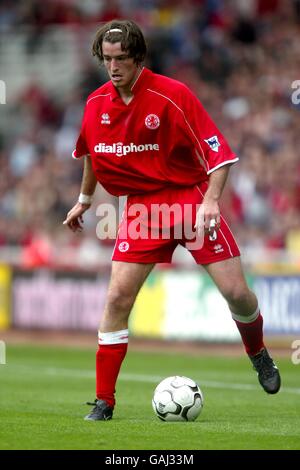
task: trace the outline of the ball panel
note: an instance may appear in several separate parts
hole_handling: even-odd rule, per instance
[[[193,391],[190,387],[186,385],[182,385],[177,389],[173,392],[173,400],[177,403],[184,407],[187,406],[192,406],[194,402],[194,393]]]
[[[169,412],[174,413],[180,412],[180,410],[178,410],[178,405],[173,401],[172,394],[167,390],[163,390],[165,391],[160,391],[155,393],[153,400],[155,404],[157,412],[161,415],[161,414],[165,414]]]
[[[195,394],[195,397],[193,406],[188,409],[186,415],[187,420],[189,421],[193,421],[198,417],[202,410],[203,404],[203,400],[202,402],[200,394]]]
[[[170,413],[169,413],[164,417],[164,421],[171,422],[183,422],[187,420],[180,414],[175,415]]]
[[[173,387],[177,388],[183,386],[183,385],[187,385],[191,387],[197,387],[197,386],[196,382],[189,378],[184,376],[174,376],[171,382]]]

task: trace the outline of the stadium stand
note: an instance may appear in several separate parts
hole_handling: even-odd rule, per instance
[[[300,270],[300,166],[299,103],[292,99],[294,90],[291,85],[299,78],[300,32],[299,1],[267,0],[236,1],[227,2],[207,0],[181,1],[154,0],[145,2],[132,0],[107,2],[92,0],[81,2],[77,0],[14,1],[6,0],[0,4],[0,79],[6,83],[8,104],[0,105],[0,256],[2,261],[25,267],[48,266],[63,267],[74,266],[95,268],[109,263],[113,239],[101,241],[95,237],[97,203],[112,202],[117,207],[118,202],[99,187],[93,209],[85,216],[85,232],[76,236],[62,226],[63,218],[77,198],[83,164],[72,160],[71,155],[80,124],[84,103],[87,95],[106,80],[104,72],[90,55],[90,43],[99,23],[115,17],[130,17],[138,22],[146,32],[150,53],[147,65],[158,73],[163,73],[186,82],[199,97],[240,158],[239,164],[232,168],[229,184],[223,196],[223,213],[229,221],[245,254],[245,258],[251,268],[284,263],[296,270]],[[180,251],[175,260],[179,263],[193,263]]]

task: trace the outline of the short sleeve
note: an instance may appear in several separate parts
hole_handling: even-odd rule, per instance
[[[72,157],[75,159],[79,159],[90,154],[86,140],[85,128],[86,118],[86,107],[85,109],[82,121],[81,130],[78,138],[76,144],[76,146],[72,153]]]
[[[236,163],[239,159],[236,154],[232,151],[224,137],[212,120],[207,112],[197,97],[193,95],[189,89],[185,88],[184,99],[182,107],[184,114],[185,123],[191,138],[194,142],[197,149],[205,163],[207,175],[211,173],[220,167],[229,164]]]

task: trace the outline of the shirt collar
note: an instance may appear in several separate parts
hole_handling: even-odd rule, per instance
[[[131,90],[135,96],[139,91],[145,89],[147,83],[152,73],[150,70],[145,67],[143,67],[132,86]],[[111,99],[114,100],[120,98],[120,96],[118,92],[116,86],[115,88],[111,81],[110,80],[111,95]]]

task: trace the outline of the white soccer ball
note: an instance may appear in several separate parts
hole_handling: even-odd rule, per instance
[[[183,376],[172,376],[161,381],[155,389],[152,401],[152,406],[155,413],[162,421],[193,421],[198,417],[202,410],[203,406],[203,395],[197,383],[191,379]]]

